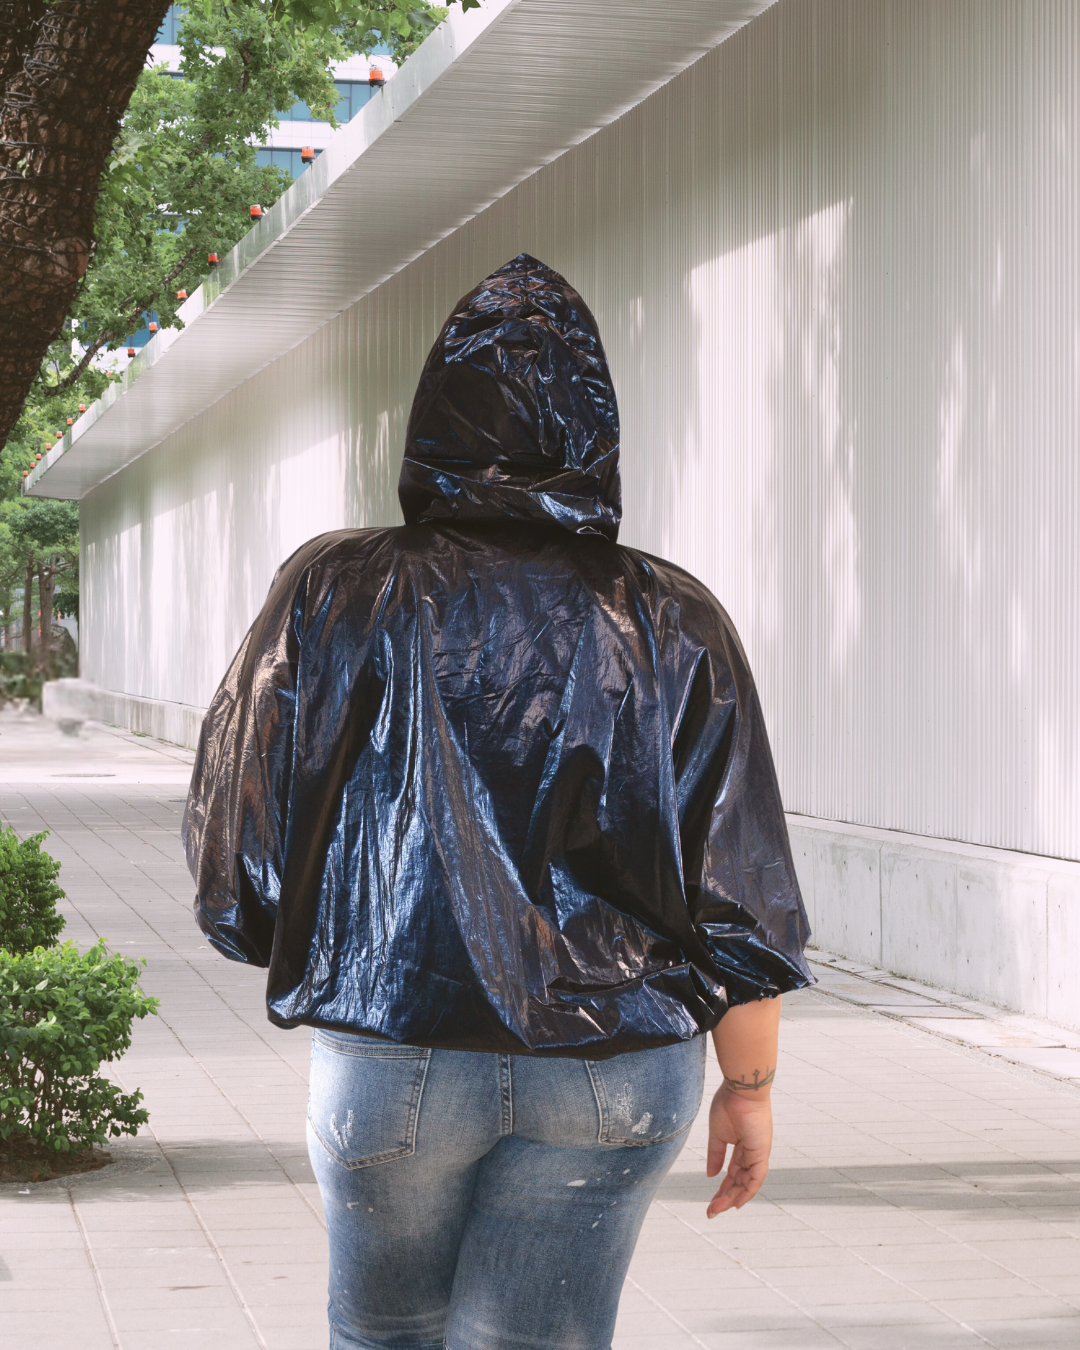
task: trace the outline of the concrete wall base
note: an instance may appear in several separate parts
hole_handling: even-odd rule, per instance
[[[816,945],[907,977],[1066,1026],[1080,1029],[1080,863],[801,816],[789,815],[792,846]]]
[[[189,705],[101,689],[81,679],[64,679],[48,682],[43,686],[42,703],[44,715],[62,725],[91,720],[123,728],[190,749],[196,749],[205,709]]]

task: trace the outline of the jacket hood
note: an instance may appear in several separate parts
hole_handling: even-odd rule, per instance
[[[410,416],[398,495],[407,524],[429,521],[549,520],[572,532],[616,538],[622,513],[618,464],[619,426],[616,398],[596,322],[581,297],[560,274],[524,252],[497,270],[459,301],[432,348],[422,372]]]

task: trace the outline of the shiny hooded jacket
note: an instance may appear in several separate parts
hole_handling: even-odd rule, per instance
[[[684,1040],[714,1026],[728,1006],[809,984],[803,949],[808,935],[765,728],[747,661],[730,620],[707,588],[681,568],[615,542],[621,514],[616,399],[595,321],[581,298],[558,273],[521,254],[459,301],[425,363],[409,422],[399,490],[404,526],[336,531],[307,542],[281,568],[204,721],[183,829],[201,929],[224,955],[268,968],[267,1009],[275,1024],[336,1027],[421,1046],[598,1058]]]

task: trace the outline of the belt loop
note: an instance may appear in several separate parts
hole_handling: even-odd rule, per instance
[[[499,1054],[499,1072],[502,1118],[502,1135],[508,1135],[513,1133],[513,1127],[512,1081],[511,1058],[510,1054]]]

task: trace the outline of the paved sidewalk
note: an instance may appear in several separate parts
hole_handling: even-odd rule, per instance
[[[615,1350],[815,1350],[819,1347],[877,1350],[1080,1346],[1080,1086],[1047,1075],[1068,1073],[1080,1039],[1009,1020],[994,1010],[826,957],[822,987],[786,999],[773,1168],[763,1195],[745,1210],[707,1223],[703,1117],[649,1215],[624,1295]],[[0,1186],[0,1347],[5,1350],[152,1350],[192,1346],[204,1350],[325,1350],[325,1231],[303,1144],[308,1035],[271,1028],[262,1011],[262,974],[222,960],[206,946],[190,915],[191,886],[180,854],[178,830],[191,754],[100,727],[68,740],[39,719],[0,714],[0,818],[24,833],[48,827],[67,892],[68,935],[86,944],[102,933],[116,949],[148,959],[144,987],[161,998],[161,1016],[141,1022],[117,1078],[146,1092],[151,1128],[114,1148],[117,1164],[96,1174],[32,1187]],[[994,1057],[1011,1050],[1047,1051],[1037,1069]],[[973,1047],[997,1039],[994,1055]]]

